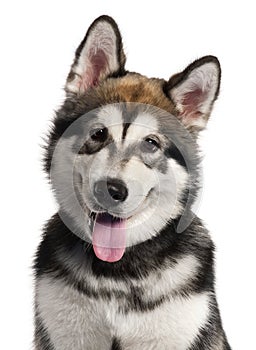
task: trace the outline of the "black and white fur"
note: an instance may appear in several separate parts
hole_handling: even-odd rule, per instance
[[[215,294],[214,279],[214,246],[208,233],[200,220],[190,210],[198,190],[198,171],[199,159],[196,141],[198,132],[204,128],[219,90],[220,67],[216,57],[208,56],[196,61],[183,72],[166,81],[159,79],[148,79],[136,73],[129,73],[124,69],[125,60],[120,33],[116,24],[110,17],[102,16],[92,24],[78,49],[66,85],[66,100],[56,115],[46,151],[45,168],[50,175],[54,191],[59,204],[59,212],[52,217],[45,227],[42,241],[37,251],[34,266],[36,282],[35,295],[35,350],[180,350],[230,350],[222,325]],[[94,214],[106,210],[113,216],[127,219],[127,245],[125,253],[120,261],[109,263],[96,257],[92,248],[91,239]],[[95,183],[107,175],[111,178],[120,178],[126,185],[129,193],[125,202],[103,208],[92,193]],[[90,131],[96,127],[107,128],[109,138],[103,146],[90,141]],[[143,151],[142,143],[150,136],[159,140],[159,148],[152,153]],[[147,86],[158,101],[163,100],[163,105],[146,97]],[[177,229],[184,215],[189,219],[182,232]],[[132,89],[134,83],[133,100],[127,92],[121,93],[122,88]]]

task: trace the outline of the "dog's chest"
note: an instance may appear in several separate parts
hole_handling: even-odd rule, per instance
[[[110,349],[114,337],[120,338],[125,349],[162,349],[174,349],[185,350],[197,335],[201,326],[207,321],[209,297],[208,293],[193,294],[185,298],[178,296],[172,295],[171,291],[181,287],[188,277],[187,273],[196,268],[195,262],[189,258],[180,262],[180,266],[174,267],[179,269],[179,277],[175,275],[174,271],[167,270],[161,276],[153,275],[137,284],[128,285],[124,283],[90,278],[91,290],[87,289],[82,292],[60,280],[52,279],[48,277],[41,278],[38,282],[37,295],[38,312],[48,332],[56,350],[66,350],[71,348],[75,350]],[[190,269],[186,272],[185,265],[190,264]]]

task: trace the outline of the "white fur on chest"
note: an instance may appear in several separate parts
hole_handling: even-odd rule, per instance
[[[201,294],[193,295],[187,298],[172,298],[167,302],[163,304],[155,310],[147,312],[130,312],[126,315],[114,314],[113,318],[108,321],[116,326],[117,333],[123,341],[125,350],[141,349],[142,350],[186,350],[198,334],[200,327],[206,323],[209,310],[209,296],[206,292]]]
[[[106,318],[105,302],[101,300],[96,300],[83,295],[73,288],[66,285],[63,281],[53,279],[45,276],[38,281],[37,286],[36,298],[38,309],[38,314],[47,330],[55,350],[89,350],[110,349],[111,343],[111,333]]]
[[[120,337],[125,350],[143,350],[158,349],[186,350],[198,334],[200,327],[206,323],[209,312],[209,301],[210,297],[208,293],[193,294],[188,297],[173,296],[159,306],[150,311],[129,311],[125,314],[119,311],[120,302],[114,297],[107,301],[100,297],[96,299],[87,297],[61,281],[47,277],[39,279],[37,286],[37,301],[39,313],[54,345],[56,350],[107,350],[111,348],[112,337]],[[179,287],[184,283],[188,281],[189,275],[198,266],[190,259],[191,266],[187,271],[188,260],[181,261],[179,268],[180,278],[175,280],[170,272],[169,286],[166,271],[163,276],[166,283],[161,283],[150,293],[145,293],[145,301],[160,295],[160,291],[164,294],[169,290],[171,282],[173,287]],[[115,281],[108,281],[109,291],[115,287]],[[146,280],[142,280],[141,284],[145,286]],[[157,282],[153,275],[151,281]],[[118,283],[119,289],[123,283]]]

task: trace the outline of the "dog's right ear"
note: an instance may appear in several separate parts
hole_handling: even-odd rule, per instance
[[[65,91],[77,94],[83,94],[88,89],[97,85],[110,75],[121,75],[125,72],[124,67],[126,58],[123,49],[121,34],[115,21],[110,17],[105,15],[96,19],[89,28],[85,37],[79,46],[76,51],[75,58],[66,82]]]

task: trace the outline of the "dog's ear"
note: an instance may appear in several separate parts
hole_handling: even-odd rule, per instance
[[[201,130],[205,127],[211,111],[214,102],[218,95],[220,84],[221,71],[219,62],[217,58],[213,56],[205,56],[189,65],[183,72],[177,74],[170,78],[165,87],[165,91],[175,105],[178,117],[181,121],[188,129]]]
[[[76,51],[75,58],[66,82],[65,91],[77,94],[82,94],[89,88],[97,85],[103,80],[110,75],[120,75],[124,74],[125,56],[123,50],[122,39],[116,22],[110,17],[105,15],[96,19],[89,28],[85,37],[79,46]]]

